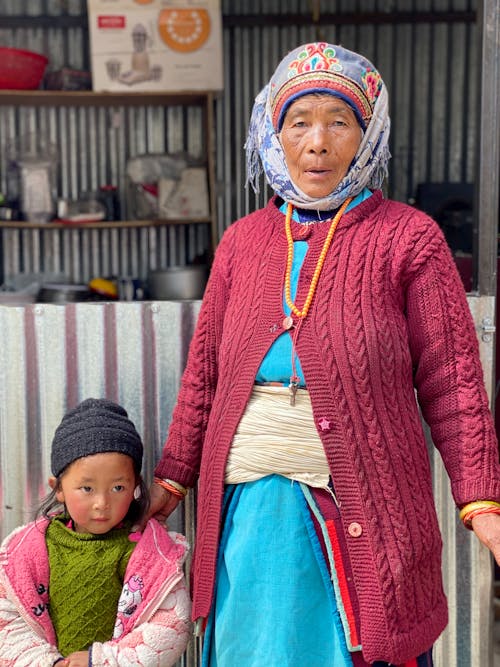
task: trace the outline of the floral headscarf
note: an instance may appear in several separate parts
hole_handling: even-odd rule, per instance
[[[257,193],[259,177],[263,170],[270,186],[282,199],[300,208],[320,210],[332,210],[339,207],[348,197],[355,196],[366,187],[375,189],[380,187],[387,173],[387,164],[390,158],[388,146],[390,127],[387,90],[379,73],[369,61],[360,55],[342,47],[319,42],[301,46],[292,51],[281,61],[271,79],[255,99],[245,148],[247,157],[247,180]],[[346,175],[331,194],[321,199],[315,199],[305,194],[292,182],[278,135],[286,112],[291,103],[299,97],[311,93],[326,93],[339,97],[351,106],[363,131],[363,137],[356,155]]]

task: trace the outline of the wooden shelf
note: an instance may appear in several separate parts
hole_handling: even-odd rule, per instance
[[[55,221],[44,223],[35,223],[27,221],[0,221],[0,229],[36,230],[59,229],[67,230],[84,229],[112,229],[133,228],[156,227],[174,225],[201,224],[211,224],[212,221],[210,217],[204,217],[200,218],[161,219],[151,220],[106,221],[70,223]]]
[[[31,29],[35,28],[40,29],[60,29],[77,28],[88,29],[88,18],[86,13],[73,15],[65,14],[56,15],[40,14],[31,15],[5,14],[0,14],[0,22],[3,29]]]
[[[35,90],[0,90],[0,105],[5,106],[115,106],[125,105],[130,106],[153,105],[164,106],[187,105],[196,105],[203,106],[214,95],[214,91],[142,92],[105,92],[83,91]]]

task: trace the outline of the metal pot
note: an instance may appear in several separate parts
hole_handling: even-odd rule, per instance
[[[197,300],[202,299],[208,276],[208,266],[204,265],[192,265],[183,267],[172,267],[165,269],[154,270],[150,271],[148,279],[148,286],[149,298],[153,300]]]
[[[38,293],[37,301],[44,303],[61,303],[89,301],[92,300],[93,294],[87,285],[55,283],[47,283],[42,285]]]

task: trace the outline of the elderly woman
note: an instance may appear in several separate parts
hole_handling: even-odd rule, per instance
[[[194,617],[205,630],[203,662],[211,667],[413,665],[432,666],[432,646],[447,624],[447,607],[441,579],[441,541],[433,499],[430,466],[418,404],[447,466],[454,498],[466,525],[499,554],[500,471],[496,438],[484,386],[475,333],[461,281],[441,231],[431,219],[411,207],[384,199],[380,189],[387,168],[389,127],[387,92],[379,73],[364,57],[329,43],[313,43],[299,47],[287,55],[255,102],[246,144],[249,180],[257,183],[260,162],[275,195],[264,208],[234,223],[224,234],[215,257],[164,452],[155,472],[152,509],[165,517],[199,478],[197,535],[194,559]]]

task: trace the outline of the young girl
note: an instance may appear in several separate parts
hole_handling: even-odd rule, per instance
[[[130,533],[131,526],[140,520],[148,505],[148,495],[141,477],[143,446],[139,435],[122,407],[105,399],[87,399],[65,415],[54,436],[51,455],[52,477],[48,480],[52,491],[42,505],[35,521],[14,531],[3,543],[0,550],[0,666],[5,667],[114,667],[119,666],[166,667],[175,663],[186,648],[190,627],[190,603],[182,568],[187,548],[184,537],[167,531],[154,519],[149,520],[143,534]]]

